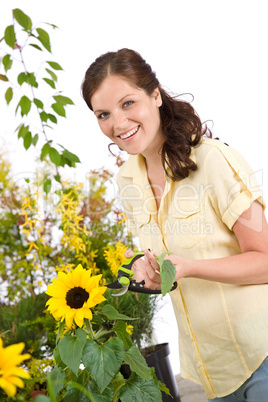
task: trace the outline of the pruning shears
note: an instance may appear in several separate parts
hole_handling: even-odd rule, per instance
[[[118,290],[119,288],[119,293],[112,294],[112,296],[120,296],[124,294],[129,290],[135,292],[149,294],[161,294],[161,290],[156,290],[148,289],[144,287],[146,281],[137,282],[133,279],[134,273],[132,270],[132,267],[135,261],[145,255],[143,252],[134,253],[132,257],[125,260],[125,261],[118,269],[118,273],[117,280],[110,284],[106,285],[108,288]],[[171,291],[177,288],[177,282],[174,282]]]

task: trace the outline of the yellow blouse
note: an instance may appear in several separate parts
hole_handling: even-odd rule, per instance
[[[128,161],[122,166],[117,176],[121,201],[126,217],[126,224],[132,234],[139,237],[141,249],[149,248],[157,253],[168,251],[185,258],[194,259],[213,259],[242,253],[232,228],[238,217],[256,200],[263,204],[262,194],[253,171],[238,152],[216,140],[203,139],[199,146],[192,149],[191,158],[197,163],[198,169],[180,182],[173,182],[167,178],[163,196],[158,212],[153,192],[148,181],[144,158],[140,155],[129,157]],[[170,294],[178,324],[179,334],[180,362],[182,376],[203,385],[208,398],[221,397],[233,392],[255,371],[268,354],[268,284],[262,285],[239,286],[192,278],[178,280],[178,288]]]

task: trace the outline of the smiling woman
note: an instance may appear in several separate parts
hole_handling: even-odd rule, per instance
[[[210,131],[201,122],[193,107],[189,103],[169,95],[162,87],[151,67],[138,53],[130,49],[123,48],[116,52],[109,52],[97,58],[86,72],[82,87],[83,97],[89,108],[95,112],[101,129],[106,136],[129,153],[146,155],[146,161],[149,174],[162,178],[160,182],[155,184],[154,188],[163,186],[163,171],[157,167],[162,165],[167,176],[176,180],[187,177],[190,170],[195,170],[196,166],[190,158],[191,146],[197,145],[202,135],[206,134],[211,137]],[[133,130],[137,130],[136,134],[132,137],[128,135]],[[152,182],[156,178],[152,177]],[[125,140],[122,136],[126,136]]]
[[[147,95],[144,91],[138,88],[119,76],[107,76],[91,99],[91,104],[94,112],[98,119],[99,126],[104,134],[117,145],[132,154],[143,154],[144,156],[151,152],[152,147],[159,149],[162,145],[164,141],[164,136],[161,127],[159,108],[162,104],[161,97],[159,90],[155,89],[151,95]]]
[[[133,235],[139,236],[140,246],[146,258],[135,261],[133,268],[135,281],[145,281],[144,288],[161,289],[161,267],[158,263],[158,256],[163,253],[176,267],[177,289],[170,293],[178,326],[180,338],[180,362],[182,376],[203,385],[208,399],[233,401],[234,395],[247,394],[244,400],[259,402],[268,392],[268,376],[260,378],[258,369],[268,354],[268,316],[267,284],[268,280],[268,227],[264,214],[264,201],[253,171],[241,155],[234,149],[215,139],[189,103],[167,93],[160,84],[151,68],[137,52],[129,49],[122,49],[116,52],[109,52],[96,59],[86,72],[82,88],[84,99],[96,115],[102,132],[117,145],[131,154],[117,175],[120,196],[126,219],[126,225]],[[133,251],[128,250],[125,257],[133,257]]]

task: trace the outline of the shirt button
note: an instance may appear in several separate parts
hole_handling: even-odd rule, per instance
[[[201,365],[201,363],[199,362],[198,363],[197,361],[196,366],[198,369]]]

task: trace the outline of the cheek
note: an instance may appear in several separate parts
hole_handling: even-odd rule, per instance
[[[109,136],[111,135],[111,130],[108,123],[106,122],[98,121],[98,124],[101,130],[104,135]]]
[[[128,116],[129,119],[142,123],[143,125],[147,123],[148,119],[152,118],[152,110],[147,106],[145,107],[138,107],[134,109],[136,110],[131,111]]]

